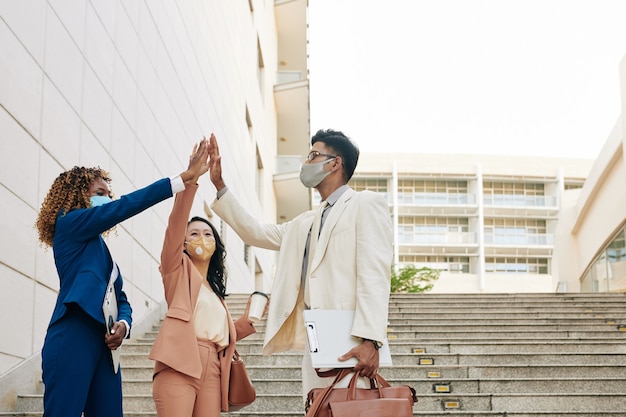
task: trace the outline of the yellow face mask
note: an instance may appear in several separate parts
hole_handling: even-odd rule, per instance
[[[192,259],[196,259],[200,260],[205,261],[209,260],[212,256],[216,249],[216,243],[214,238],[201,237],[195,240],[186,242],[186,248]]]

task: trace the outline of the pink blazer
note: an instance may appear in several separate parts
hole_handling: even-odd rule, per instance
[[[165,236],[161,259],[161,271],[168,310],[149,357],[155,361],[154,375],[168,367],[195,378],[200,378],[202,370],[200,355],[192,319],[200,288],[204,279],[195,267],[188,256],[183,253],[187,223],[198,185],[186,185],[186,189],[176,195]],[[242,317],[235,321],[232,320],[226,304],[222,301],[228,315],[230,343],[219,355],[221,366],[221,411],[228,411],[228,390],[230,369],[236,341],[240,340],[256,331],[251,321]]]

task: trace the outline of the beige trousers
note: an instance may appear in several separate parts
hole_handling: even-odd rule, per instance
[[[213,342],[198,340],[198,344],[203,368],[201,378],[197,379],[170,368],[164,370],[155,375],[153,382],[153,397],[156,407],[158,417],[220,417],[221,399],[220,366],[217,347]]]

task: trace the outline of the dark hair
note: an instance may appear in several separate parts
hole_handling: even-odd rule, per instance
[[[209,267],[206,278],[213,291],[223,300],[226,296],[226,286],[227,276],[225,266],[226,250],[216,228],[207,220],[198,216],[194,216],[188,221],[187,226],[193,222],[198,221],[205,223],[212,229],[216,244],[216,250],[210,260]],[[184,252],[189,255],[187,251]]]
[[[110,184],[111,180],[108,172],[98,167],[88,168],[84,167],[74,166],[72,169],[61,173],[54,181],[41,206],[36,223],[40,241],[47,246],[52,246],[56,225],[56,221],[59,214],[64,215],[71,210],[91,207],[89,192],[89,188],[94,181],[99,178]]]
[[[317,142],[322,142],[336,154],[342,158],[344,169],[344,178],[347,183],[351,178],[356,168],[360,152],[358,146],[348,137],[340,131],[336,131],[331,129],[325,130],[318,130],[316,134],[311,138],[311,146]]]

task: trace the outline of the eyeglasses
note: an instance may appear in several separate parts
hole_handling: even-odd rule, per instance
[[[333,155],[321,153],[317,151],[312,151],[307,155],[306,160],[307,162],[311,162],[317,158],[317,157],[322,156],[326,157],[330,159],[338,157],[336,156],[338,155]]]

